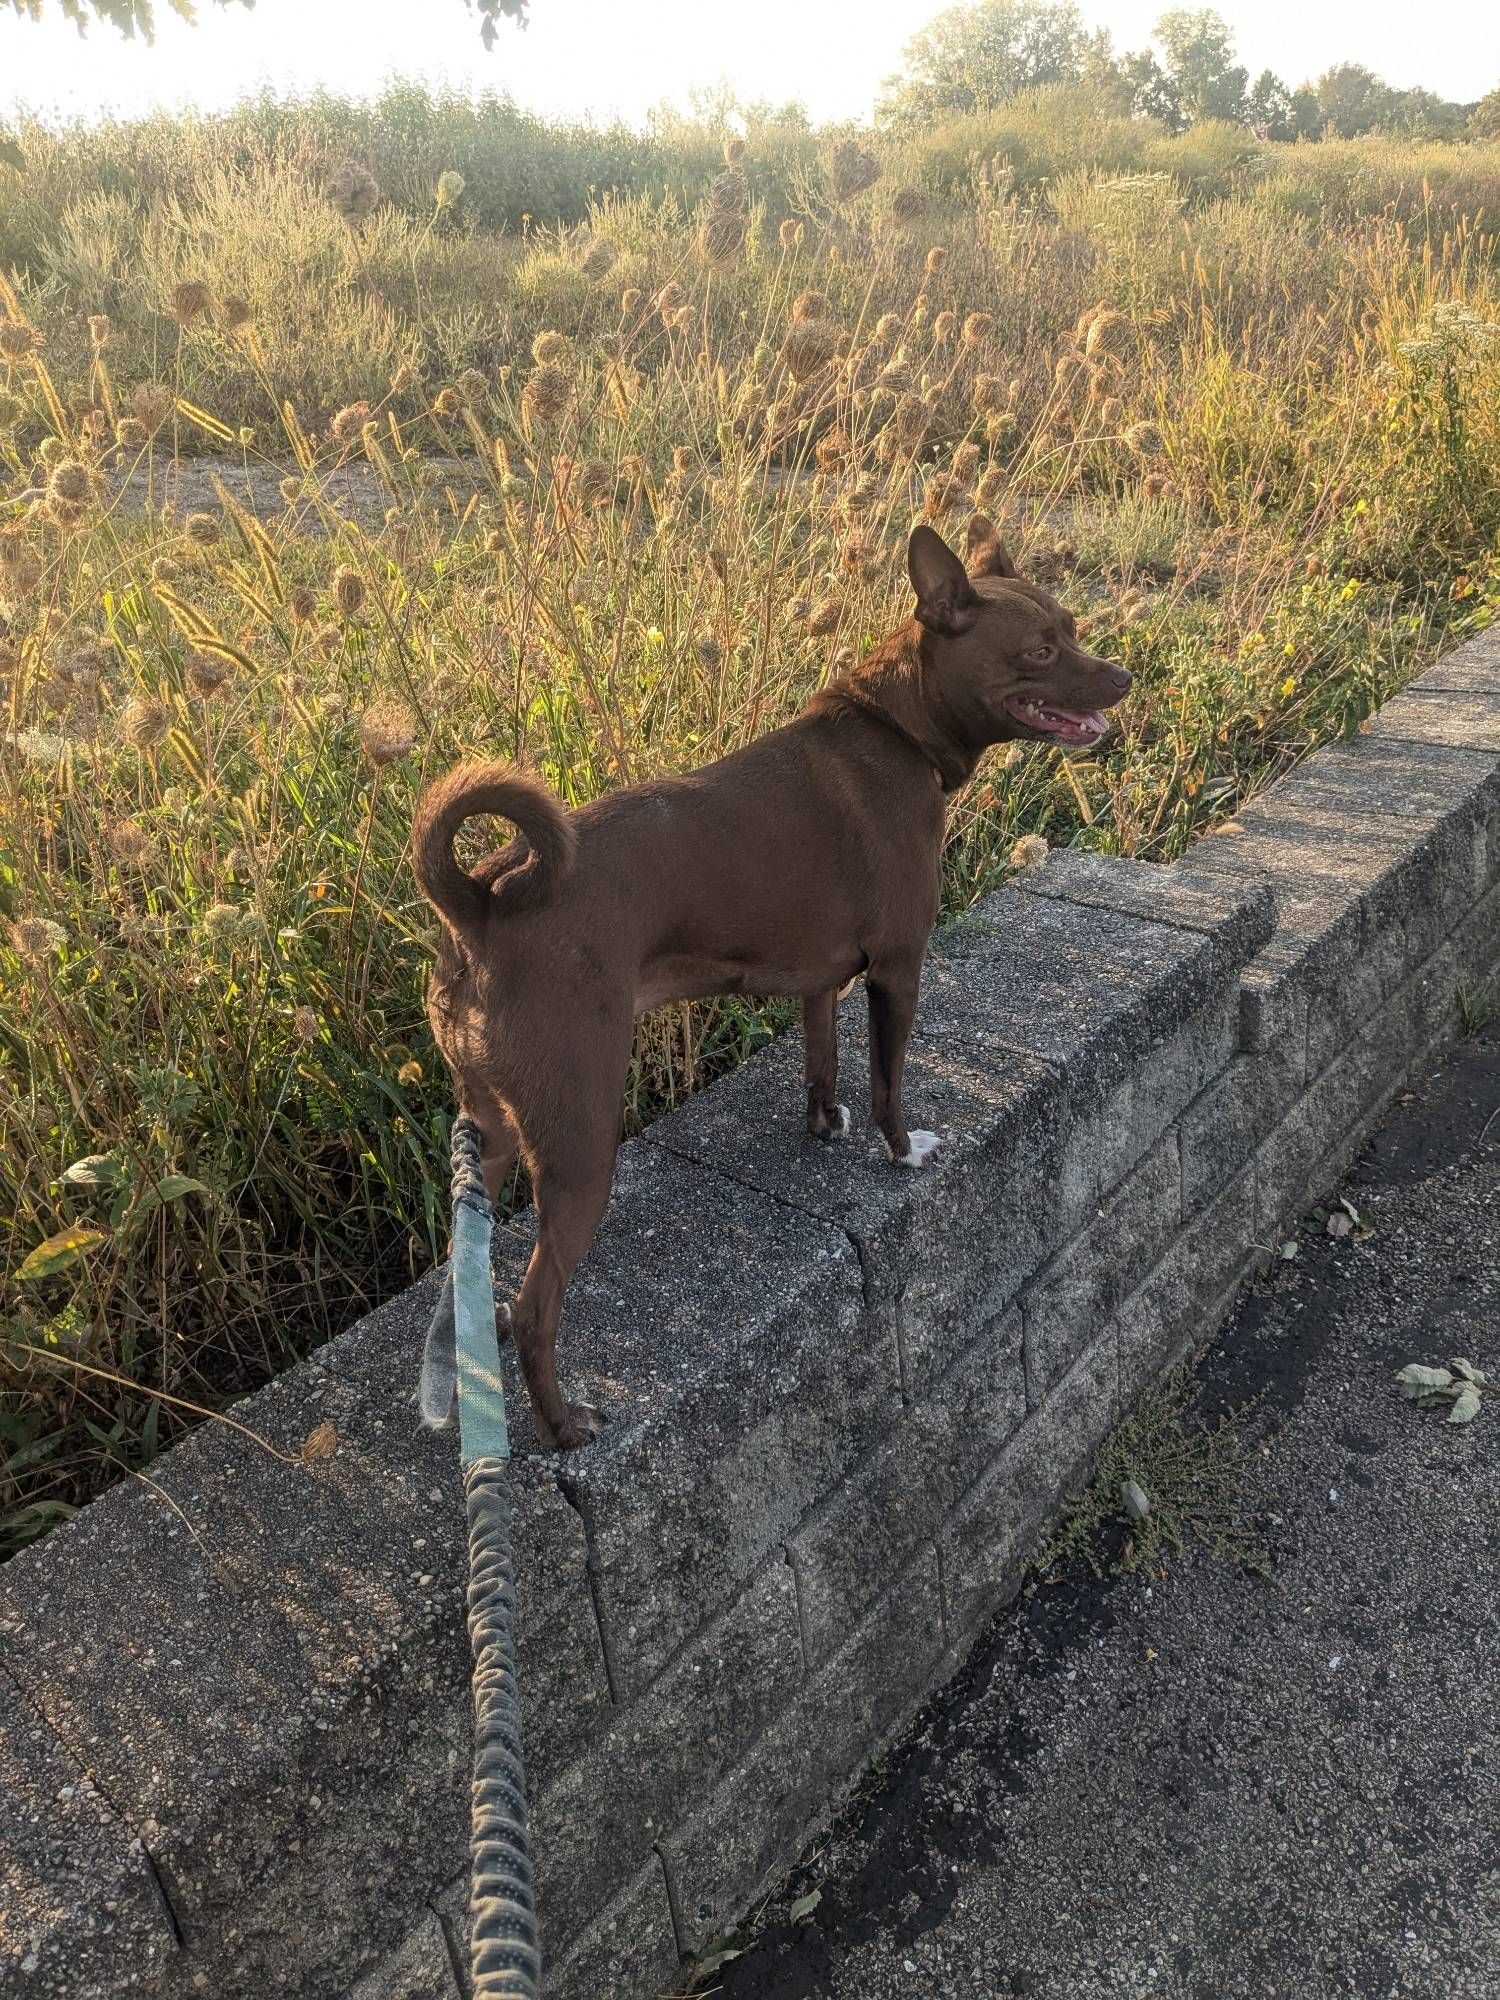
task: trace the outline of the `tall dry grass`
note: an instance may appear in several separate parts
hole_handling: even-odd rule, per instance
[[[422,1019],[431,927],[406,865],[411,806],[426,774],[471,751],[526,758],[574,803],[635,779],[704,762],[775,725],[907,611],[901,553],[915,516],[956,531],[975,505],[999,515],[1023,560],[1137,676],[1120,732],[1091,760],[1021,748],[996,755],[954,807],[944,879],[953,912],[999,877],[1020,834],[1164,858],[1314,743],[1358,725],[1446,637],[1489,619],[1500,596],[1500,305],[1492,243],[1475,220],[1441,231],[1384,213],[1329,231],[1251,187],[1210,202],[1162,169],[1072,168],[1039,204],[988,167],[955,200],[873,171],[858,149],[799,173],[796,216],[777,216],[734,160],[694,208],[670,193],[593,200],[570,227],[499,237],[456,224],[454,192],[418,217],[284,159],[205,168],[195,199],[170,186],[128,213],[108,187],[80,187],[41,265],[0,285],[0,688],[0,1498],[12,1543],[36,1535],[121,1469],[141,1470],[200,1405],[221,1406],[430,1262],[440,1249],[449,1094]],[[643,1022],[626,1113],[633,1124],[732,1063],[781,1024],[777,1008],[724,1001]],[[173,453],[209,449],[284,484],[269,520],[220,496],[186,518],[158,507]],[[358,521],[333,496],[351,464],[380,498]]]

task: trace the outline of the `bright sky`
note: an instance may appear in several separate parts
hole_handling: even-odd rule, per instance
[[[902,46],[942,4],[935,0],[532,0],[532,23],[524,33],[502,25],[496,51],[486,56],[463,0],[260,0],[252,12],[202,1],[199,27],[186,28],[160,0],[155,48],[125,42],[100,24],[82,41],[61,19],[31,24],[0,0],[0,111],[16,103],[87,116],[110,108],[135,113],[157,105],[221,106],[266,82],[283,92],[326,86],[349,95],[370,95],[392,74],[508,91],[520,102],[551,114],[641,119],[652,104],[725,79],[743,99],[800,97],[816,119],[867,116],[882,79],[895,67]],[[1500,85],[1500,7],[1477,0],[1424,0],[1417,13],[1397,0],[1217,0],[1252,74],[1267,65],[1294,84],[1340,60],[1360,61],[1398,87],[1422,86],[1467,102]],[[1140,47],[1168,0],[1082,0],[1085,17],[1112,29],[1117,47]]]

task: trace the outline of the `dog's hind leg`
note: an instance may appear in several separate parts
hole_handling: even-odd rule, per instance
[[[829,1139],[846,1137],[850,1124],[848,1110],[836,1101],[838,1049],[837,1044],[837,1018],[839,994],[832,989],[803,998],[807,1130],[814,1138]]]
[[[893,961],[870,966],[866,979],[870,1032],[871,1115],[893,1163],[914,1168],[924,1165],[936,1153],[940,1142],[937,1134],[927,1131],[909,1131],[903,1118],[902,1095],[905,1055],[916,1010],[922,961]]]
[[[481,1160],[486,1189],[492,1204],[496,1201],[515,1167],[520,1150],[521,1138],[520,1131],[508,1110],[492,1091],[481,1085],[477,1089],[465,1086],[460,1093],[461,1108],[479,1125],[482,1136]]]

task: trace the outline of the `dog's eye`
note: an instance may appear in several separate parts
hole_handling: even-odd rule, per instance
[[[1056,647],[1050,643],[1044,643],[1028,650],[1023,657],[1028,663],[1043,665],[1050,663],[1056,656]]]

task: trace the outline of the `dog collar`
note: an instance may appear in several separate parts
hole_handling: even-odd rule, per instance
[[[972,773],[972,767],[945,769],[941,760],[929,747],[923,744],[885,708],[849,686],[829,690],[835,697],[878,722],[894,733],[928,764],[941,791],[947,796],[967,781]]]

